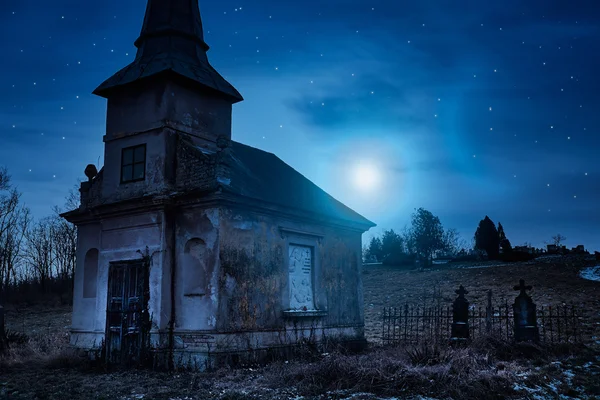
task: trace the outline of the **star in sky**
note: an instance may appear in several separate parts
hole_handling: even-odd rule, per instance
[[[592,247],[600,241],[600,214],[596,210],[600,194],[596,149],[600,144],[598,106],[600,83],[597,77],[600,8],[592,2],[572,3],[530,1],[482,2],[466,7],[435,1],[403,2],[380,0],[346,2],[341,0],[292,2],[257,0],[251,3],[200,1],[209,58],[216,69],[244,95],[245,101],[233,107],[233,139],[274,153],[327,191],[379,225],[379,229],[400,228],[408,222],[413,208],[424,207],[469,239],[485,214],[503,223],[513,244],[531,242],[538,245],[559,231],[573,241]],[[136,50],[133,44],[141,28],[146,2],[137,0],[78,2],[58,0],[38,3],[7,1],[0,4],[0,26],[7,62],[0,64],[0,164],[7,166],[36,217],[48,214],[76,183],[88,163],[102,165],[106,102],[90,93],[98,84],[134,59]],[[357,193],[348,180],[349,171],[361,160],[376,159],[386,174],[380,191]]]

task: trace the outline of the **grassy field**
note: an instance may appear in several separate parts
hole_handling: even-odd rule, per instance
[[[450,306],[456,297],[455,291],[462,284],[469,292],[467,299],[474,305],[485,307],[488,290],[492,290],[494,300],[499,303],[507,302],[511,305],[518,292],[512,289],[522,279],[533,288],[529,293],[538,307],[571,304],[578,306],[584,313],[588,333],[595,331],[600,337],[600,283],[583,279],[578,274],[583,267],[596,265],[596,260],[579,257],[553,257],[525,263],[501,264],[494,262],[462,265],[442,264],[422,271],[414,270],[410,271],[388,266],[371,266],[363,271],[363,280],[365,299],[365,320],[367,337],[370,341],[377,342],[381,334],[381,313],[384,306],[400,307],[407,303],[420,304],[431,301],[435,293],[440,293],[444,304]]]
[[[201,399],[241,400],[248,399],[344,399],[361,400],[386,399],[543,399],[550,398],[573,399],[600,399],[600,353],[597,347],[565,347],[550,349],[525,345],[515,347],[488,340],[478,341],[468,348],[436,349],[428,346],[412,348],[379,348],[381,311],[384,306],[400,306],[406,303],[423,303],[439,292],[443,301],[450,304],[456,296],[453,291],[462,283],[469,291],[468,298],[472,303],[484,305],[487,291],[491,289],[496,300],[511,302],[517,293],[511,289],[521,278],[534,287],[530,294],[538,305],[575,304],[585,309],[589,331],[597,332],[600,326],[600,282],[585,281],[578,276],[581,268],[595,264],[593,260],[568,257],[507,265],[495,265],[491,263],[463,265],[440,265],[424,271],[408,271],[393,267],[371,266],[364,269],[365,319],[367,336],[372,345],[367,352],[357,355],[328,354],[312,356],[303,360],[275,363],[261,367],[226,369],[208,373],[140,371],[104,371],[94,368],[84,359],[75,357],[67,348],[70,307],[33,307],[23,308],[7,307],[7,323],[9,330],[26,333],[31,339],[27,343],[12,349],[0,362],[0,399],[162,399],[166,400]]]

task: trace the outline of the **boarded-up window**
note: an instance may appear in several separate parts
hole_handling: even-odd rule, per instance
[[[183,273],[184,280],[183,284],[184,290],[184,296],[201,296],[206,294],[207,288],[206,245],[201,239],[192,239],[187,242],[184,252]]]
[[[314,310],[313,285],[312,273],[313,269],[313,248],[308,246],[294,245],[289,245],[289,276],[290,298],[290,310]]]
[[[98,249],[90,249],[86,254],[84,261],[83,280],[83,298],[95,298],[97,293],[98,258],[99,254]]]

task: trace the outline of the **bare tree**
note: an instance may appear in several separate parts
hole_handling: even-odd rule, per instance
[[[10,176],[5,168],[0,168],[0,292],[4,292],[8,287],[9,284],[17,278],[17,267],[23,255],[23,244],[25,232],[30,220],[29,210],[20,203],[20,194],[17,190],[11,183]]]
[[[562,235],[560,233],[552,237],[552,242],[555,246],[560,247],[561,243],[565,241],[567,238]]]
[[[54,207],[53,230],[53,241],[56,258],[56,264],[58,276],[62,279],[68,279],[72,278],[74,273],[76,261],[77,230],[75,225],[60,217],[60,214],[65,211],[69,211],[79,207],[78,184],[71,189],[65,199],[64,209],[59,207]]]
[[[55,246],[53,240],[55,235],[52,217],[47,217],[38,221],[30,227],[26,233],[26,246],[25,255],[29,278],[38,279],[43,290],[48,280],[54,276],[54,269],[56,258]]]
[[[17,268],[22,260],[24,255],[24,245],[25,233],[31,220],[29,210],[25,207],[20,207],[14,212],[10,222],[10,226],[0,238],[0,289],[6,289],[10,284],[15,282],[18,277],[17,272]]]
[[[55,258],[57,277],[63,279],[68,279],[72,277],[74,272],[76,259],[76,246],[77,236],[76,227],[59,216],[57,211],[54,211],[58,214],[52,217],[51,239],[52,239]]]
[[[469,249],[470,245],[468,241],[461,236],[457,229],[451,228],[444,231],[443,239],[444,243],[444,251],[448,253],[453,256],[455,256],[463,249]]]

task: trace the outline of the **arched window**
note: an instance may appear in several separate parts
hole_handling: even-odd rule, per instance
[[[83,280],[83,298],[95,298],[97,293],[97,285],[98,263],[98,259],[99,253],[97,249],[90,249],[86,254],[84,259]]]
[[[202,296],[206,294],[208,282],[206,260],[206,243],[200,239],[195,238],[188,241],[186,244],[184,251],[184,258],[182,267],[183,273],[183,280],[184,296]]]

